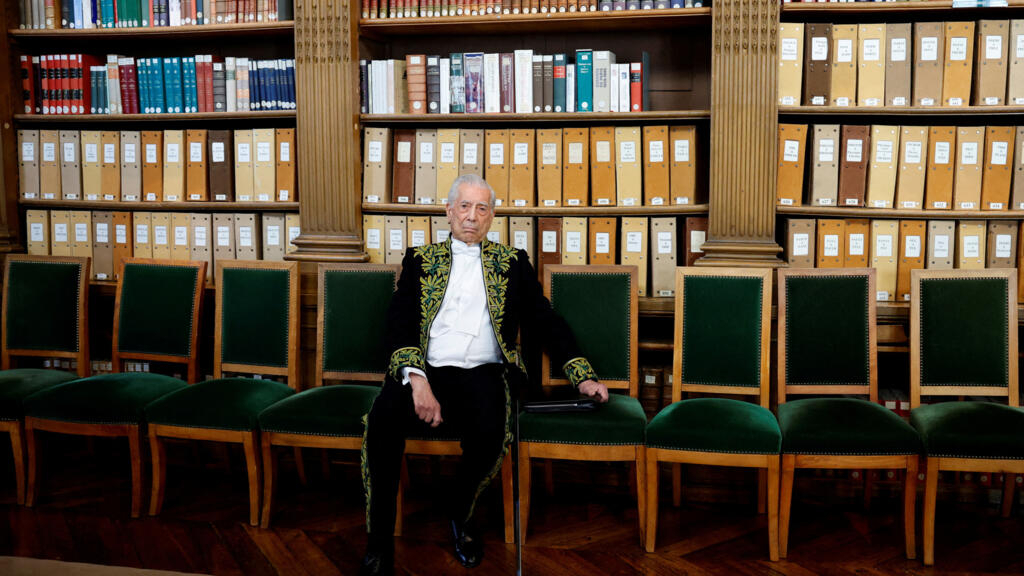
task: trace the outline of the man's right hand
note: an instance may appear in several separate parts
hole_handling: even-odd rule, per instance
[[[412,388],[415,411],[418,417],[432,427],[437,428],[443,421],[441,415],[441,408],[439,403],[436,399],[428,382],[424,377],[418,374],[409,374],[410,384]]]

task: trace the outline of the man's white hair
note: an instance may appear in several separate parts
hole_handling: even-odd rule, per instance
[[[458,197],[460,188],[464,185],[470,185],[475,187],[484,188],[488,190],[490,194],[490,206],[493,208],[495,204],[495,192],[491,186],[479,175],[470,173],[471,174],[465,174],[457,178],[453,183],[448,194],[448,205],[454,205]]]

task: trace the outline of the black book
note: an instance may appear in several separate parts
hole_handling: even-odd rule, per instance
[[[221,112],[226,111],[227,98],[226,97],[226,76],[223,62],[214,62],[212,65],[213,73],[212,71],[214,110],[216,112]]]
[[[368,105],[369,86],[368,69],[368,62],[365,60],[360,60],[359,63],[360,87],[360,113],[365,114],[369,114]]]
[[[428,113],[440,113],[440,56],[436,55],[427,56],[426,80],[427,94],[427,103]]]

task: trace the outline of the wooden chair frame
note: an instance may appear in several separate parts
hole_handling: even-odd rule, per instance
[[[646,448],[643,444],[633,445],[598,446],[520,441],[519,448],[520,505],[522,540],[526,539],[531,499],[531,478],[530,459],[535,458],[555,460],[634,462],[637,488],[638,528],[642,541],[644,536],[647,502],[644,487],[646,482],[645,477],[648,469],[645,465]],[[600,380],[610,389],[627,390],[630,397],[636,398],[638,393],[638,370],[637,366],[638,344],[637,332],[638,320],[638,299],[636,290],[632,290],[630,295],[629,358],[629,378],[624,380]],[[580,272],[593,275],[629,273],[630,286],[638,286],[638,272],[636,266],[618,266],[606,265],[585,267],[553,264],[544,266],[543,277],[544,296],[550,299],[552,274]],[[512,499],[512,471],[509,466],[503,466],[503,472],[506,543],[512,543],[514,538],[514,503]],[[550,360],[546,352],[542,361],[542,386],[569,384],[568,379],[550,376]]]
[[[2,307],[2,345],[0,351],[2,370],[12,369],[12,357],[16,356],[58,358],[70,358],[77,361],[77,373],[80,378],[88,377],[91,372],[89,357],[88,316],[88,302],[91,259],[86,257],[52,256],[42,256],[19,254],[8,254],[4,264]],[[78,338],[79,348],[77,352],[50,350],[35,350],[13,349],[8,347],[7,319],[10,302],[8,295],[8,285],[10,277],[10,266],[12,262],[65,263],[80,265],[82,272],[78,280]],[[24,422],[20,421],[0,421],[0,433],[6,432],[10,437],[16,477],[16,500],[19,505],[24,505],[26,496],[25,441]]]
[[[778,405],[785,404],[788,394],[809,394],[820,395],[843,394],[867,394],[872,403],[878,402],[876,307],[875,302],[876,270],[872,268],[859,269],[779,269],[778,275],[777,338],[778,345],[777,360]],[[869,382],[867,386],[847,385],[824,386],[801,385],[789,385],[787,381],[787,312],[786,285],[790,277],[837,277],[867,277],[869,344]],[[903,515],[906,558],[916,558],[915,523],[916,481],[919,455],[829,455],[789,454],[782,452],[779,518],[779,554],[782,559],[787,557],[791,505],[795,468],[861,469],[904,469],[904,482]]]
[[[287,375],[289,385],[297,389],[299,385],[298,367],[299,341],[299,264],[294,262],[225,260],[217,262],[216,273],[216,313],[214,379],[222,378],[224,370],[278,376]],[[223,274],[225,269],[274,270],[288,272],[288,365],[284,367],[224,363],[222,359],[223,335]],[[149,515],[158,515],[162,508],[165,493],[166,475],[166,451],[163,438],[173,438],[242,444],[245,455],[248,480],[250,508],[249,521],[253,527],[259,524],[261,486],[261,475],[259,443],[260,439],[258,430],[225,430],[161,424],[149,424],[148,433],[152,459],[152,488]]]
[[[921,395],[952,396],[980,396],[1007,397],[1009,406],[1019,407],[1018,372],[1018,342],[1017,273],[1014,269],[954,270],[933,270],[913,270],[911,274],[911,308],[910,315],[911,409],[921,406]],[[921,281],[936,278],[966,279],[977,278],[997,278],[1006,279],[1008,283],[1007,300],[1008,384],[1007,388],[958,386],[946,387],[921,385],[921,315],[920,290]],[[1002,511],[1003,517],[1008,517],[1011,511],[1015,475],[1024,473],[1024,461],[1016,460],[985,458],[954,458],[926,456],[926,476],[923,521],[923,564],[930,566],[934,564],[934,537],[939,471],[989,472],[1005,474]]]
[[[202,305],[202,293],[206,271],[206,262],[195,262],[160,259],[132,259],[122,261],[119,271],[115,304],[112,351],[112,365],[119,371],[123,360],[130,359],[183,363],[188,365],[189,383],[193,382],[197,372],[198,340],[198,322]],[[192,309],[190,345],[190,354],[184,361],[178,356],[155,354],[123,353],[119,352],[119,334],[121,306],[125,267],[132,264],[154,265],[195,268],[196,279],[193,291],[194,305]],[[142,462],[143,438],[143,426],[132,424],[94,424],[66,422],[26,417],[25,428],[28,453],[28,486],[25,503],[29,507],[34,506],[38,458],[36,452],[35,430],[74,435],[110,437],[127,437],[129,441],[132,487],[131,518],[137,518],[141,514],[143,494],[143,482],[144,472]]]
[[[673,403],[681,401],[683,392],[750,395],[758,398],[760,407],[769,408],[770,381],[769,360],[771,309],[772,270],[752,268],[702,268],[680,267],[676,269],[675,300],[675,337],[673,353]],[[690,277],[725,276],[744,278],[756,278],[762,280],[761,317],[760,387],[742,387],[686,384],[682,380],[682,363],[685,292],[685,278]],[[777,561],[779,552],[778,536],[779,470],[780,459],[778,455],[748,454],[735,454],[646,448],[646,469],[647,508],[645,538],[645,550],[653,552],[656,544],[659,492],[658,463],[673,462],[673,494],[678,495],[681,476],[678,464],[692,464],[754,468],[762,471],[759,475],[759,501],[767,489],[767,500],[770,560]],[[767,484],[765,489],[760,488],[760,484]]]

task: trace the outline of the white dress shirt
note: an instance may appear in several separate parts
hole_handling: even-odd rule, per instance
[[[469,245],[452,237],[452,265],[446,291],[440,307],[430,328],[426,357],[427,363],[433,366],[450,366],[469,369],[483,364],[501,362],[502,354],[493,330],[490,315],[488,311],[479,244]],[[426,375],[418,368],[404,367],[403,372],[403,385],[408,383],[410,374]]]

